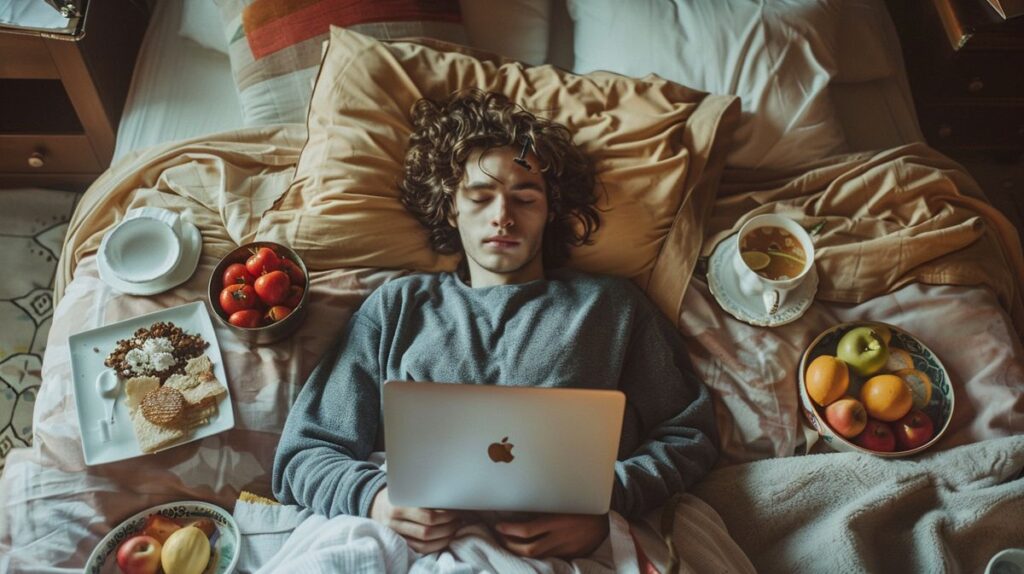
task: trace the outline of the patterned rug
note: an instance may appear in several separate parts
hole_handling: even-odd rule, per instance
[[[77,193],[34,189],[0,190],[0,267],[4,276],[0,286],[0,473],[9,450],[30,445],[33,408],[40,383],[41,367],[53,310],[52,290],[58,258],[72,213],[79,197]]]

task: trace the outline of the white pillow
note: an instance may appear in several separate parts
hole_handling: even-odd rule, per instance
[[[600,69],[638,78],[653,73],[684,85],[713,93],[740,95],[744,114],[725,164],[732,167],[785,169],[847,150],[845,138],[827,88],[836,73],[837,32],[839,0],[648,0],[624,2],[620,0],[568,0],[568,9],[574,23],[574,72],[581,74]]]
[[[463,21],[470,46],[533,65],[547,64],[551,8],[551,0],[459,0]]]
[[[179,35],[195,42],[206,48],[227,54],[228,50],[228,43],[221,20],[219,10],[213,0],[182,0],[182,18],[179,30]]]

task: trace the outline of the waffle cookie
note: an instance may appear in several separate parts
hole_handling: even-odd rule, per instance
[[[185,416],[188,404],[183,394],[176,389],[165,386],[149,392],[143,397],[139,407],[144,417],[151,423],[165,427],[177,427]]]
[[[205,354],[189,360],[183,372],[169,376],[164,384],[160,386],[160,378],[153,376],[135,377],[127,381],[125,387],[126,403],[131,413],[132,424],[140,447],[143,452],[152,453],[187,437],[191,430],[206,424],[217,414],[219,400],[228,393],[226,387],[216,379],[210,359]]]

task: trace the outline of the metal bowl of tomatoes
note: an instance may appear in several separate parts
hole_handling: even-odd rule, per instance
[[[255,242],[238,247],[226,255],[218,264],[210,277],[208,292],[210,305],[217,319],[244,340],[254,344],[266,344],[278,341],[292,334],[301,324],[306,313],[308,294],[308,271],[302,259],[290,248],[273,242]]]

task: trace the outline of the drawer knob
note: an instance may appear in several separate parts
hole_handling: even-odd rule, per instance
[[[981,78],[977,77],[972,78],[968,84],[968,91],[972,93],[977,93],[983,90],[984,86],[984,83]]]
[[[27,161],[28,165],[33,168],[42,168],[45,164],[44,158],[42,152],[33,152],[29,157]]]
[[[951,136],[953,132],[952,128],[948,125],[944,124],[938,127],[938,134],[940,138],[947,138]]]

